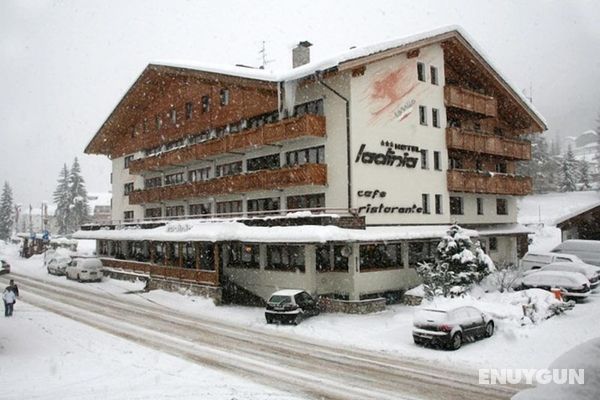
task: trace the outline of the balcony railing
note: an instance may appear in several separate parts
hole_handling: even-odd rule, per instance
[[[222,177],[204,181],[134,191],[129,194],[129,204],[135,204],[156,203],[164,201],[191,198],[205,197],[218,195],[282,189],[289,187],[312,185],[323,186],[327,184],[327,167],[323,164],[307,164],[299,166],[285,167],[280,169],[268,170],[263,170],[245,174]]]
[[[464,130],[460,128],[446,128],[446,139],[448,149],[453,149],[493,155],[516,160],[531,160],[531,145],[529,141],[510,139],[498,136],[478,133]]]
[[[165,169],[165,167],[183,165],[189,162],[233,151],[240,151],[272,144],[280,143],[284,141],[306,136],[324,137],[326,133],[325,117],[310,114],[263,125],[259,127],[222,137],[191,145],[157,155],[131,161],[129,165],[129,173],[138,174],[144,171]]]
[[[482,193],[491,194],[514,195],[526,195],[532,193],[532,181],[530,177],[517,176],[504,174],[490,173],[483,173],[470,171],[456,170],[449,170],[447,174],[447,179],[448,191],[453,192]]]
[[[217,271],[213,271],[167,266],[158,265],[148,262],[140,262],[125,260],[119,260],[111,258],[105,258],[101,256],[101,260],[103,265],[110,268],[119,268],[128,271],[148,274],[152,277],[159,277],[185,281],[208,285],[219,286],[219,277]]]
[[[497,117],[497,100],[493,97],[485,95],[461,87],[450,85],[444,86],[445,103],[446,107],[453,107],[481,115],[487,117]]]

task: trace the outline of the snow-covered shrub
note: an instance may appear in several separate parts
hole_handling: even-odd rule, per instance
[[[423,280],[425,296],[429,298],[436,296],[456,296],[461,295],[473,285],[480,282],[486,276],[495,269],[493,262],[483,251],[478,242],[474,244],[468,235],[457,225],[453,225],[438,245],[436,251],[436,258],[434,262],[421,263],[416,270]]]
[[[491,292],[495,291],[504,292],[510,290],[514,285],[522,276],[522,271],[515,263],[503,263],[487,276],[484,279],[481,283],[482,288],[487,292]]]

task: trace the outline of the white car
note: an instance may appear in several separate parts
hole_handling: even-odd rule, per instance
[[[525,271],[530,270],[534,270],[539,269],[545,265],[558,262],[571,262],[583,264],[586,263],[577,256],[572,254],[547,252],[527,252],[523,257],[520,262],[521,269]]]
[[[72,260],[71,256],[71,252],[65,249],[60,249],[51,249],[47,250],[44,254],[44,265],[47,270],[49,274],[61,275],[65,275],[66,267]]]
[[[600,266],[600,240],[566,240],[551,250],[552,252],[560,255],[569,254],[573,254],[577,256],[586,263],[598,266]]]
[[[560,289],[564,297],[568,299],[572,299],[576,300],[585,298],[589,296],[591,290],[589,280],[582,274],[575,272],[553,271],[537,271],[524,277],[519,286],[522,289],[538,288],[550,291],[553,289]]]
[[[600,284],[600,268],[589,264],[568,262],[558,262],[543,266],[542,268],[525,272],[525,275],[529,275],[541,271],[557,271],[574,272],[579,273],[583,275],[589,280],[591,289],[596,289]]]
[[[102,279],[102,262],[97,258],[75,258],[66,268],[66,275],[67,279],[75,279],[79,281],[96,281],[100,282]]]

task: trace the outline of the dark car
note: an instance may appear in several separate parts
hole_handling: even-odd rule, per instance
[[[272,294],[268,300],[265,312],[266,322],[270,324],[274,322],[289,323],[298,324],[304,319],[310,316],[318,315],[320,312],[318,305],[314,298],[304,290],[288,289],[278,291]]]
[[[486,337],[491,337],[494,332],[494,321],[484,313],[472,306],[463,306],[450,309],[426,309],[422,310],[416,314],[414,319],[413,338],[415,343],[419,345],[427,345],[438,346],[454,350],[459,349],[464,341],[469,340],[474,340]]]
[[[11,267],[9,263],[4,260],[0,260],[0,275],[10,273]]]

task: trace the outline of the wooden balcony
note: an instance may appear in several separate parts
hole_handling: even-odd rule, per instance
[[[530,177],[517,176],[504,174],[495,174],[460,170],[448,170],[447,175],[447,181],[448,191],[453,192],[461,192],[490,194],[513,195],[520,196],[532,193],[532,181]]]
[[[101,258],[102,263],[105,267],[118,268],[129,271],[148,274],[152,277],[154,276],[163,278],[172,279],[201,284],[215,286],[219,285],[218,271],[213,271],[185,268],[157,265],[157,264],[124,260],[119,260],[111,258]]]
[[[464,130],[460,128],[446,128],[446,140],[448,149],[453,149],[498,156],[509,159],[518,160],[531,160],[531,143],[527,141],[521,140],[510,139],[494,135],[490,135]]]
[[[461,87],[450,85],[444,86],[445,103],[446,107],[451,107],[477,114],[482,117],[497,117],[497,100],[493,97],[485,95]]]
[[[325,117],[308,114],[303,116],[266,124],[260,127],[247,130],[204,142],[195,144],[182,148],[165,152],[161,154],[131,161],[129,165],[129,174],[137,174],[151,170],[160,170],[170,166],[183,165],[192,161],[199,160],[212,156],[234,151],[242,151],[272,144],[277,144],[285,141],[307,136],[324,137],[326,133]]]
[[[295,166],[272,170],[263,170],[245,174],[217,178],[205,181],[134,191],[129,194],[129,204],[135,204],[156,203],[164,201],[213,196],[218,195],[258,191],[283,189],[289,187],[312,185],[323,186],[327,184],[327,166],[323,164],[306,164],[299,166]]]

